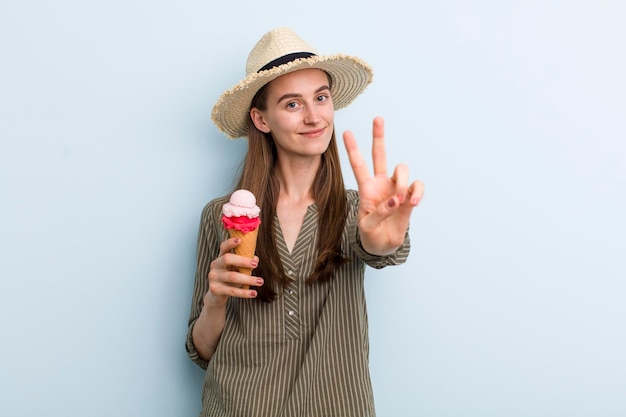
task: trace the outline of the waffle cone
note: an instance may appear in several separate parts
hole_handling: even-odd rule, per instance
[[[249,258],[253,258],[255,254],[256,245],[258,233],[258,228],[249,232],[245,233],[241,231],[233,229],[228,229],[231,238],[236,237],[241,239],[241,243],[233,251],[238,255],[243,256]],[[253,274],[251,268],[243,268],[239,267],[239,272],[249,275]]]

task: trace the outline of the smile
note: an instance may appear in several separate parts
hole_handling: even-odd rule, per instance
[[[301,135],[306,137],[309,138],[315,138],[319,137],[325,132],[326,128],[322,128],[320,129],[312,130],[310,131],[302,132]]]

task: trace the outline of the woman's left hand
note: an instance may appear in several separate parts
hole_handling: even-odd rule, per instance
[[[346,131],[343,136],[350,163],[357,182],[360,201],[358,215],[358,224],[361,240],[364,250],[374,255],[387,255],[394,252],[404,240],[413,208],[419,204],[424,194],[424,186],[422,182],[416,180],[409,185],[408,166],[399,163],[395,168],[391,177],[388,176],[384,138],[384,121],[382,117],[376,117],[373,122],[373,137],[372,154],[374,175],[370,176],[365,160],[358,148],[356,141],[352,132]]]

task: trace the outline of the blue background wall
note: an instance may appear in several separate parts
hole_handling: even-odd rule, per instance
[[[5,0],[0,5],[0,315],[0,416],[195,416],[199,410],[202,371],[187,360],[183,345],[193,277],[196,234],[200,212],[206,201],[225,192],[245,150],[245,142],[228,142],[210,122],[210,109],[220,93],[243,77],[245,57],[258,38],[273,26],[291,26],[323,53],[348,52],[369,61],[375,69],[375,82],[353,106],[337,113],[337,130],[353,129],[365,153],[370,144],[370,121],[376,114],[386,116],[389,162],[407,162],[413,177],[426,181],[427,195],[412,220],[413,253],[406,265],[366,274],[371,326],[371,365],[379,416],[626,416],[625,256],[626,222],[626,94],[623,16],[626,8],[620,1],[481,1],[413,2],[409,11],[406,2],[241,2],[112,0],[108,2]],[[353,174],[345,164],[348,185],[354,186]]]

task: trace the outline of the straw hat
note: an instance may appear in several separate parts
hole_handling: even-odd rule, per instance
[[[222,94],[213,108],[212,119],[219,129],[233,139],[246,136],[248,130],[249,112],[252,99],[259,89],[269,82],[285,74],[301,69],[316,68],[326,71],[332,79],[331,93],[335,110],[343,108],[352,102],[368,85],[372,80],[373,75],[371,67],[359,58],[340,54],[325,56],[319,56],[316,51],[291,30],[287,28],[277,28],[265,34],[252,49],[246,63],[246,78]]]

